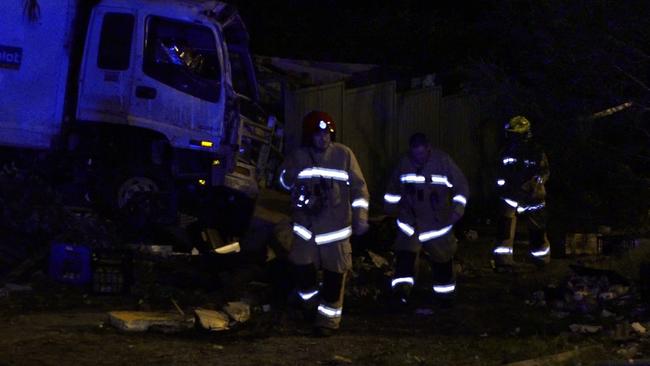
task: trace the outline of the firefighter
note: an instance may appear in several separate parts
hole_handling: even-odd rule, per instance
[[[408,304],[409,295],[415,282],[415,268],[421,247],[428,254],[431,264],[433,279],[432,295],[434,300],[442,305],[451,305],[456,286],[453,259],[457,246],[457,241],[453,233],[453,226],[463,216],[468,197],[468,184],[462,172],[446,153],[433,148],[424,134],[416,133],[409,138],[409,154],[402,158],[389,181],[384,199],[388,212],[397,214],[398,235],[394,246],[395,252],[395,275],[391,282],[393,305],[400,309]]]
[[[292,200],[294,241],[288,256],[293,265],[297,289],[296,296],[306,309],[315,309],[314,329],[317,335],[326,336],[339,328],[343,306],[343,298],[346,275],[352,266],[350,236],[364,234],[368,229],[369,194],[361,169],[353,152],[345,145],[335,142],[336,126],[331,116],[322,111],[312,111],[303,118],[303,144],[284,161],[279,178],[281,185],[291,192]],[[318,270],[322,270],[322,286],[318,281]]]
[[[497,244],[493,250],[493,254],[497,271],[508,271],[512,269],[515,263],[513,259],[513,246],[516,229],[517,215],[527,219],[529,233],[530,249],[529,254],[534,264],[541,265],[547,264],[550,259],[550,245],[546,235],[546,222],[545,201],[546,193],[545,184],[549,177],[549,167],[546,155],[540,146],[533,141],[530,122],[525,116],[515,116],[505,125],[506,139],[506,146],[499,155],[497,183],[502,214],[498,220]]]

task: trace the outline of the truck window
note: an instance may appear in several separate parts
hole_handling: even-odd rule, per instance
[[[204,26],[152,16],[148,20],[143,69],[145,74],[163,83],[183,92],[201,99],[213,102],[218,102],[220,94],[221,70],[216,40],[211,29]]]
[[[115,70],[125,70],[129,68],[134,20],[134,16],[130,14],[118,13],[106,13],[103,19],[99,47],[97,62],[98,67],[102,69]]]
[[[231,50],[229,52],[229,58],[231,67],[233,86],[236,92],[245,96],[252,99],[254,98],[253,94],[252,89],[249,83],[249,79],[247,71],[247,66],[242,55],[239,51]]]

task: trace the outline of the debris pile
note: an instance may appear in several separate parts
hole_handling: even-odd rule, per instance
[[[346,298],[361,300],[377,301],[379,297],[384,289],[383,287],[388,284],[393,274],[391,266],[392,260],[392,253],[388,252],[380,255],[368,249],[363,255],[353,257],[353,269],[350,274],[350,283],[346,289]]]
[[[526,303],[531,306],[546,307],[551,310],[551,316],[557,319],[566,319],[574,323],[570,324],[569,328],[573,333],[588,334],[598,334],[603,332],[618,341],[625,341],[646,335],[650,325],[650,314],[631,282],[614,271],[598,269],[575,265],[571,265],[572,274],[560,285],[550,285],[542,291],[536,291]]]

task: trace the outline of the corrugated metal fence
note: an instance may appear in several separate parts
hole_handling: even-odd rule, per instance
[[[399,158],[408,148],[408,137],[415,132],[425,132],[433,144],[451,155],[467,176],[474,195],[481,195],[480,182],[480,171],[479,106],[475,99],[466,95],[443,96],[440,88],[426,88],[397,93],[395,82],[389,82],[353,89],[345,89],[344,83],[338,83],[286,92],[285,97],[285,149],[287,153],[299,145],[301,136],[301,118],[311,110],[322,110],[328,112],[335,119],[338,129],[337,139],[354,151],[361,165],[374,200],[383,195],[385,181]]]

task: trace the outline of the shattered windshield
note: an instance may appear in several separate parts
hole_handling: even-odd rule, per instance
[[[208,101],[218,101],[221,81],[221,68],[216,40],[211,29],[204,26],[156,17],[150,17],[148,25],[145,49],[144,72],[148,75],[178,90]]]

